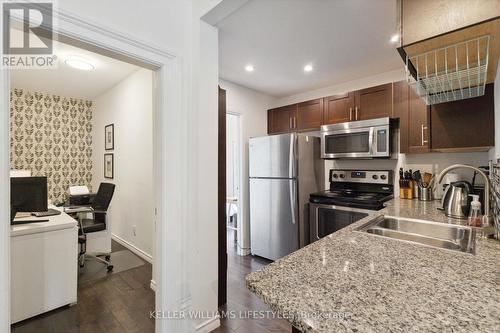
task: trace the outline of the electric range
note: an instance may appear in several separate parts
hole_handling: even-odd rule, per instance
[[[345,170],[331,169],[329,175],[330,185],[330,189],[325,191],[310,194],[310,243],[317,240],[341,229],[355,222],[384,207],[384,202],[393,198],[393,172],[388,170]]]

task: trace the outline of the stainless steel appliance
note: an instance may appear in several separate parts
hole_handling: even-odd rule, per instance
[[[393,172],[384,170],[380,171],[366,170],[341,170],[331,169],[329,175],[330,185],[330,189],[325,191],[314,193],[310,195],[310,239],[311,243],[343,228],[367,216],[374,211],[379,210],[383,208],[383,203],[393,197]]]
[[[440,209],[444,211],[445,215],[449,217],[461,219],[468,219],[469,206],[470,202],[469,194],[473,194],[472,186],[469,182],[465,181],[458,181],[456,182],[452,182],[446,189],[444,195],[442,199],[442,206]]]
[[[324,161],[320,158],[320,141],[318,137],[302,134],[291,133],[287,134],[253,138],[249,139],[249,166],[251,253],[260,256],[273,260],[278,259],[308,244],[309,240],[309,222],[308,201],[310,193],[324,189],[325,185]]]
[[[370,120],[349,122],[337,124],[321,126],[321,135],[322,157],[327,159],[348,158],[387,158],[391,157],[392,146],[391,123],[390,118],[379,118]]]

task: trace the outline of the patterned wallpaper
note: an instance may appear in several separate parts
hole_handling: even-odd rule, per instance
[[[77,99],[26,91],[21,89],[12,89],[10,96],[11,107],[10,112],[11,126],[11,169],[20,170],[31,170],[33,176],[47,176],[49,200],[55,203],[63,202],[67,196],[69,186],[76,185],[84,185],[91,186],[92,174],[92,101],[88,101]]]

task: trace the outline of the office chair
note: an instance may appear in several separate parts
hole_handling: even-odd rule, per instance
[[[79,226],[80,224],[78,241],[80,246],[79,259],[78,257],[80,267],[84,267],[86,256],[100,261],[106,265],[108,272],[112,271],[113,267],[110,261],[110,253],[91,253],[93,254],[86,253],[87,235],[89,233],[106,230],[107,226],[107,212],[115,190],[115,185],[108,183],[101,183],[97,193],[91,206],[87,213],[92,215],[92,219],[79,219]],[[104,259],[99,257],[104,256]]]

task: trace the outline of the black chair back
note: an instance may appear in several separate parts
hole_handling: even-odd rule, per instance
[[[101,211],[107,211],[111,202],[115,189],[115,185],[110,183],[101,183],[99,187],[98,191],[91,206],[94,210]],[[105,223],[104,214],[95,214],[95,222],[99,223]]]

